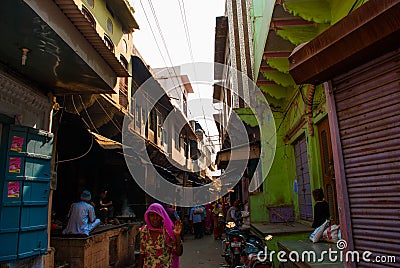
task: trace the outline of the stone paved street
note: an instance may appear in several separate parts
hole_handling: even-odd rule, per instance
[[[194,267],[199,268],[217,268],[224,264],[225,264],[224,259],[221,255],[221,240],[215,241],[212,235],[207,235],[200,239],[194,239],[194,235],[186,235],[184,245],[184,253],[180,260],[181,268],[190,268]]]

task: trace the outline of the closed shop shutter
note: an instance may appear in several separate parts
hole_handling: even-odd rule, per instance
[[[386,263],[384,267],[397,266],[400,259],[400,146],[400,54],[397,50],[363,65],[352,71],[334,79],[332,83],[337,113],[349,201],[354,246],[357,251],[370,251],[377,255],[389,255],[398,257],[397,264]],[[376,262],[373,267],[381,267]],[[359,266],[368,266],[361,262]]]

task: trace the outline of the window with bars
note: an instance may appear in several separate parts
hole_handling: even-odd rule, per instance
[[[94,0],[88,0],[86,1],[91,8],[94,8]]]
[[[158,114],[157,119],[157,134],[158,138],[161,143],[161,146],[164,142],[164,139],[167,137],[163,137],[164,133],[163,125],[164,121],[164,119],[161,114]]]
[[[107,29],[110,34],[113,34],[113,24],[111,19],[109,18],[107,18],[106,25],[107,25]]]

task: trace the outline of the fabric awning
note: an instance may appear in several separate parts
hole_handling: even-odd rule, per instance
[[[111,139],[105,137],[101,135],[88,130],[90,134],[92,134],[96,142],[104,149],[117,149],[122,150],[122,144],[118,142]]]

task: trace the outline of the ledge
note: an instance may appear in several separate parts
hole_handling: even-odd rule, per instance
[[[370,0],[359,8],[341,20],[321,34],[309,42],[302,45],[295,49],[289,58],[291,65],[289,72],[297,84],[320,84],[335,76],[345,72],[371,59],[387,52],[398,48],[398,40],[400,40],[400,2],[397,0]]]
[[[335,243],[331,243],[323,242],[313,243],[307,240],[285,240],[277,242],[279,251],[287,252],[283,258],[288,260],[288,262],[283,262],[282,268],[288,267],[292,267],[290,263],[294,263],[296,267],[344,267],[344,263],[339,260],[339,254],[334,255],[338,260],[334,261],[329,259],[329,252],[339,251]],[[307,253],[315,254],[316,257],[315,262]],[[294,260],[297,256],[293,252],[298,253],[299,261]],[[302,256],[304,256],[304,260],[302,260]],[[320,260],[321,256],[324,258]]]

